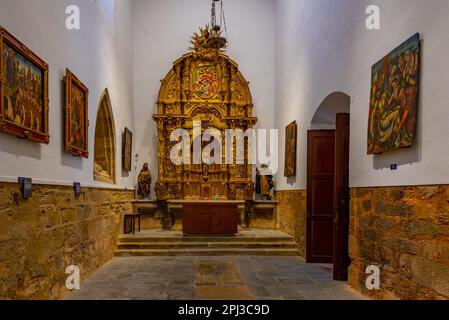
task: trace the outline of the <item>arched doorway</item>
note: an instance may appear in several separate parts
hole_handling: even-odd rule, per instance
[[[311,130],[335,129],[336,125],[336,114],[341,113],[350,113],[350,97],[342,92],[334,92],[326,97],[320,105],[317,110],[312,119],[311,124]]]
[[[98,109],[96,122],[95,133],[94,158],[94,180],[115,185],[116,179],[115,175],[116,169],[116,157],[115,130],[114,119],[109,94],[106,88],[101,97]]]
[[[349,166],[350,96],[340,92],[335,92],[325,98],[320,105],[311,122],[311,129],[308,134],[307,215],[307,243],[306,254],[308,262],[325,263],[334,263],[334,280],[347,280],[349,266],[350,262],[348,249],[349,231]]]

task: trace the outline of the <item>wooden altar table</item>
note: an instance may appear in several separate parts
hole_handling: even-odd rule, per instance
[[[239,213],[239,206],[244,205],[246,201],[210,200],[168,200],[169,205],[174,204],[182,205],[183,232],[187,235],[230,235],[238,233]]]

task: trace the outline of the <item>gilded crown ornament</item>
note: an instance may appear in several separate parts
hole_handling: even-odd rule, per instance
[[[191,44],[193,44],[193,47],[190,47],[189,50],[193,50],[198,53],[202,51],[213,51],[215,50],[220,52],[224,52],[227,47],[227,42],[226,38],[222,36],[222,32],[219,26],[212,28],[207,24],[202,29],[201,27],[199,35],[196,31],[192,37]]]

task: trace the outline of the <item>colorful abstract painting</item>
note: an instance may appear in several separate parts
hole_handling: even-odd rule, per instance
[[[385,152],[402,148],[407,148],[413,145],[415,134],[419,91],[420,71],[420,37],[417,33],[373,66],[372,71],[371,92],[368,131],[368,154],[380,154]]]
[[[47,85],[48,73],[48,66],[14,37],[5,30],[0,28],[0,43],[1,61],[0,68],[2,81],[0,85],[1,92],[0,107],[0,130],[16,135],[21,138],[27,138],[45,143],[49,143],[48,128],[48,89]]]

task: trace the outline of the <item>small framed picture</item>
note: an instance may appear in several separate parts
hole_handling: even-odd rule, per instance
[[[88,119],[88,100],[89,90],[68,68],[65,77],[64,76],[65,88],[65,151],[70,154],[80,157],[87,158],[89,157],[88,144],[88,128],[89,124]]]
[[[123,148],[122,155],[122,162],[123,170],[129,172],[132,170],[132,147],[133,143],[132,140],[133,136],[131,131],[127,128],[125,128],[123,135],[122,150]]]
[[[0,27],[0,131],[12,134],[20,138],[27,139],[42,143],[48,144],[50,139],[48,117],[49,110],[48,87],[48,65],[46,63],[6,30]]]
[[[286,126],[285,147],[285,162],[284,177],[292,177],[296,176],[296,171],[297,149],[297,125],[296,121]]]

